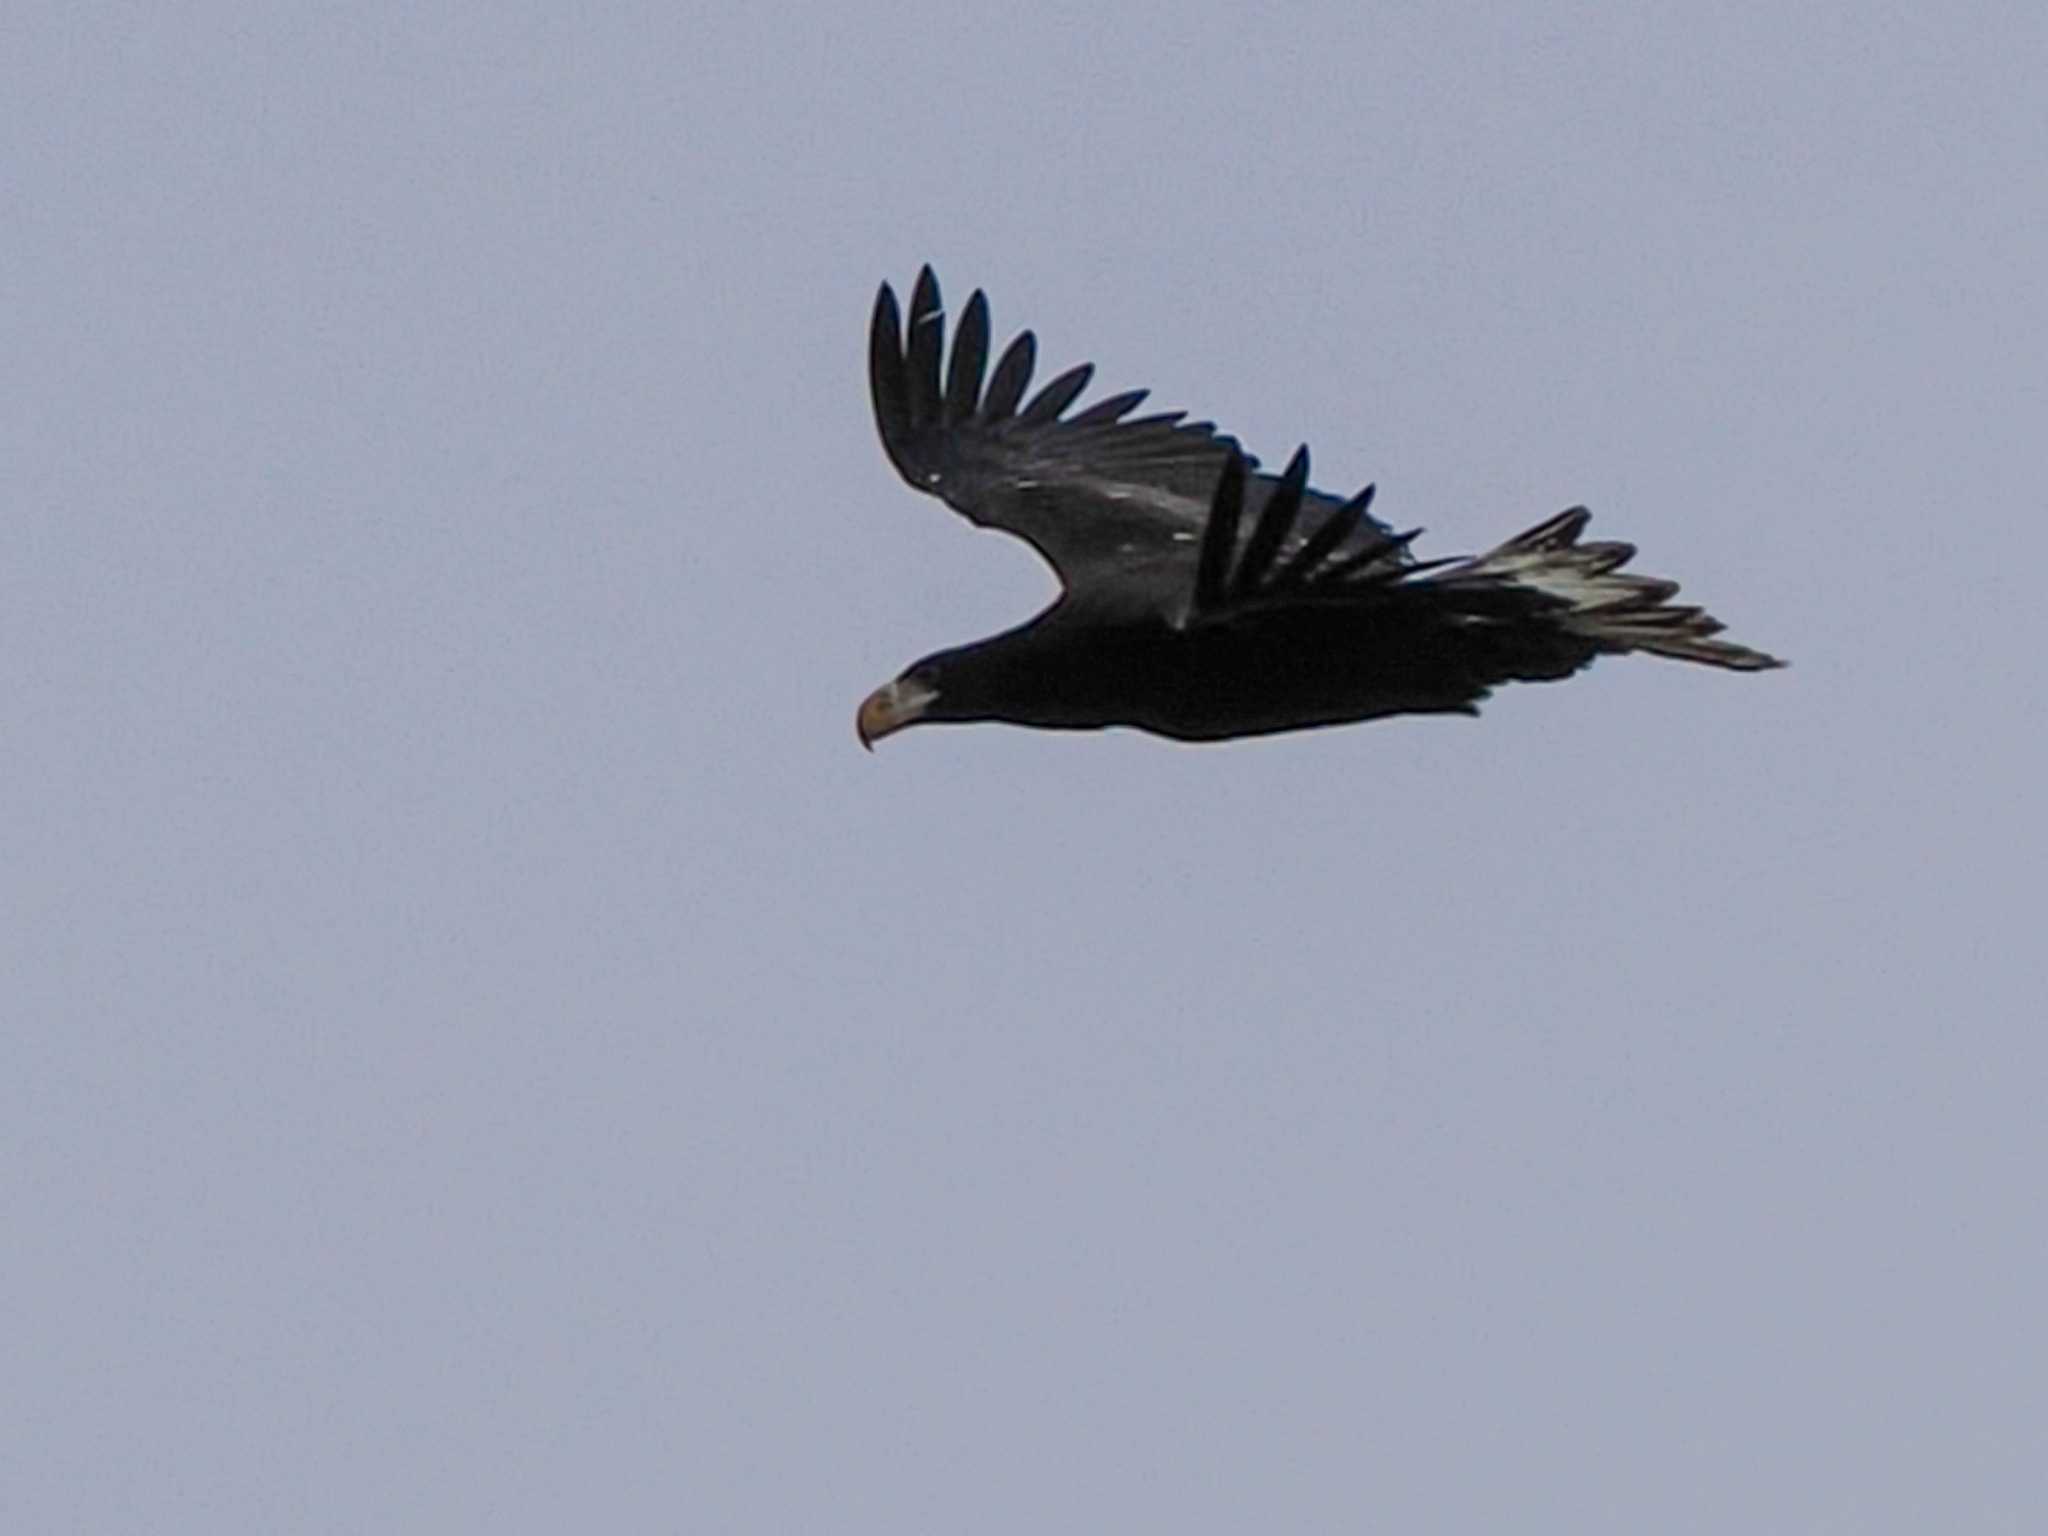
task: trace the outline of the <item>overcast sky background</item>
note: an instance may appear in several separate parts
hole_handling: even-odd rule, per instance
[[[2041,655],[2048,542],[2048,10],[2011,5],[1285,6],[63,5],[29,3],[0,23],[0,460],[7,534],[0,560],[0,1195],[0,1520],[10,1531],[2028,1531],[2048,1505]],[[863,372],[868,305],[927,261],[1064,364],[1219,421],[1272,461],[1307,440],[1325,488],[1380,482],[1380,510],[1438,554],[1481,548],[1575,501],[1791,671],[1739,677],[1642,658],[1496,698],[1481,721],[1401,721],[1216,747],[988,727],[915,730],[861,754],[854,706],[916,656],[1017,623],[1052,592],[1036,558],[900,485],[873,438]]]

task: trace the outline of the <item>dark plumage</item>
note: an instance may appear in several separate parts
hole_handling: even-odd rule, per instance
[[[1780,666],[1771,656],[1716,638],[1722,626],[1698,608],[1671,604],[1677,584],[1621,572],[1633,545],[1580,541],[1589,514],[1574,507],[1479,557],[1416,562],[1407,551],[1415,532],[1397,534],[1370,515],[1371,486],[1346,501],[1309,489],[1306,447],[1275,477],[1207,422],[1185,422],[1182,413],[1132,416],[1146,392],[1122,393],[1068,416],[1093,373],[1085,364],[1060,375],[1025,401],[1037,347],[1030,331],[1015,338],[988,372],[989,306],[978,290],[966,305],[948,358],[938,283],[926,267],[913,290],[906,331],[893,290],[883,284],[871,320],[870,377],[876,420],[889,458],[912,486],[942,498],[972,521],[1023,537],[1051,563],[1064,589],[1053,605],[1019,629],[923,658],[863,703],[857,723],[864,743],[916,722],[995,720],[1056,729],[1127,725],[1183,740],[1212,740],[1411,713],[1470,713],[1497,683],[1562,679],[1604,654],[1640,650],[1742,671]]]

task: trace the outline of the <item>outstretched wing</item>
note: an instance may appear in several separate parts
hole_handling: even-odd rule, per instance
[[[1187,422],[1181,412],[1132,417],[1146,391],[1117,394],[1069,416],[1064,414],[1093,378],[1091,364],[1069,369],[1026,400],[1037,346],[1029,330],[1014,339],[987,373],[990,333],[987,299],[977,290],[962,312],[950,356],[945,357],[943,308],[935,275],[926,266],[913,289],[906,331],[893,289],[883,284],[874,309],[870,342],[870,380],[877,425],[890,459],[910,485],[941,498],[978,525],[1010,531],[1038,548],[1071,592],[1105,587],[1121,579],[1141,579],[1149,591],[1185,590],[1178,577],[1192,571],[1225,463],[1235,460],[1247,471],[1249,503],[1261,507],[1277,483],[1209,422]],[[1345,504],[1302,490],[1300,502],[1325,519]]]

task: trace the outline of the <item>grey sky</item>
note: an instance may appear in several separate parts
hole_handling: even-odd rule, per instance
[[[0,1520],[9,1530],[1350,1531],[2030,1531],[2048,1500],[2040,685],[2048,352],[2048,16],[2040,6],[1222,7],[82,7],[28,3],[0,26],[7,173],[0,191],[1,566],[0,1073]],[[1211,748],[988,728],[914,730],[862,755],[853,707],[913,657],[1020,621],[1051,592],[1035,558],[899,485],[874,442],[861,370],[872,290],[927,261],[1064,364],[1218,420],[1271,460],[1308,441],[1325,488],[1380,482],[1379,510],[1437,554],[1480,548],[1574,501],[1792,670],[1747,678],[1639,659],[1496,698],[1481,721],[1403,721]]]

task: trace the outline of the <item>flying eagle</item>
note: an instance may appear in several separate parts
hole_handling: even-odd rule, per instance
[[[912,293],[906,334],[893,290],[883,283],[872,316],[869,365],[874,412],[887,455],[904,478],[979,524],[1021,536],[1051,564],[1064,590],[1046,611],[1006,634],[930,654],[864,700],[856,721],[864,745],[914,723],[992,721],[1065,729],[1129,726],[1185,741],[1210,741],[1411,713],[1470,714],[1497,683],[1564,679],[1602,654],[1642,651],[1746,672],[1782,665],[1772,656],[1715,637],[1724,627],[1698,607],[1674,605],[1675,582],[1621,572],[1636,549],[1616,541],[1580,542],[1590,516],[1583,507],[1559,513],[1482,556],[1416,561],[1408,549],[1418,530],[1398,533],[1370,515],[1373,486],[1346,500],[1309,489],[1305,446],[1276,478],[1208,422],[1186,422],[1183,412],[1132,417],[1147,391],[1129,391],[1066,415],[1093,375],[1092,365],[1068,369],[1025,401],[1037,350],[1031,331],[1015,337],[986,376],[991,324],[984,294],[971,295],[944,367],[944,313],[937,280],[926,266]]]

